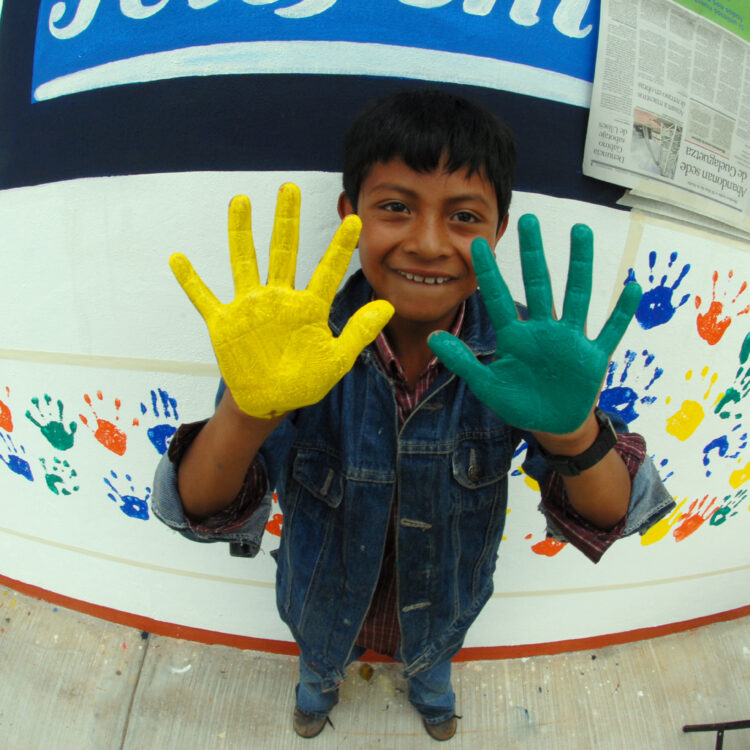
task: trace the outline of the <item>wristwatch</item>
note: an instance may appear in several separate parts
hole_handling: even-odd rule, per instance
[[[607,415],[597,407],[593,412],[599,426],[599,434],[590,447],[578,455],[573,456],[549,454],[541,445],[538,446],[541,454],[550,468],[564,476],[578,476],[585,470],[590,468],[600,461],[617,443],[617,435]]]

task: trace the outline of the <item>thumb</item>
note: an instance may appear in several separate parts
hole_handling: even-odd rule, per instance
[[[337,353],[347,364],[347,369],[351,367],[362,350],[375,339],[391,318],[394,312],[393,306],[385,300],[378,300],[366,304],[352,315],[336,341]]]
[[[430,348],[446,366],[457,375],[465,380],[473,390],[480,387],[486,377],[484,365],[480,363],[469,347],[462,341],[456,337],[443,331],[439,331],[430,335],[427,342]]]
[[[186,294],[203,318],[208,321],[213,311],[222,305],[221,304],[197,273],[188,259],[180,253],[175,253],[169,257],[169,265],[174,275]]]

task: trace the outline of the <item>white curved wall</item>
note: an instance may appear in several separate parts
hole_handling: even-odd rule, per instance
[[[248,193],[253,203],[255,237],[262,265],[278,186],[289,179],[303,188],[302,231],[298,284],[305,283],[338,223],[335,208],[341,177],[333,171],[244,171],[197,171],[72,179],[0,190],[0,247],[2,251],[0,426],[0,576],[90,603],[165,622],[264,639],[291,641],[275,610],[273,550],[281,519],[273,518],[257,559],[230,558],[224,545],[199,545],[185,541],[155,520],[147,507],[152,477],[164,440],[175,424],[205,416],[211,412],[218,374],[203,323],[173,279],[166,260],[173,251],[183,251],[220,298],[232,294],[226,243],[226,207],[232,194]],[[750,293],[741,285],[750,275],[748,245],[606,206],[519,190],[512,204],[512,222],[528,210],[539,215],[558,301],[564,288],[570,225],[581,221],[593,226],[596,244],[596,283],[588,334],[597,333],[630,268],[649,295],[662,295],[662,305],[634,321],[615,355],[608,396],[623,410],[629,403],[638,415],[630,427],[643,433],[679,508],[646,536],[620,541],[595,567],[572,548],[546,544],[537,495],[520,474],[512,478],[510,508],[493,597],[467,638],[467,646],[493,647],[586,638],[683,621],[746,606],[750,569],[745,541],[750,525],[750,455],[747,448],[750,365],[739,358],[750,327]],[[513,230],[502,241],[497,256],[517,298],[524,299]],[[738,395],[725,417],[717,405],[732,388]],[[560,134],[561,144],[582,142],[582,132]],[[723,307],[716,320],[707,314],[712,303]]]

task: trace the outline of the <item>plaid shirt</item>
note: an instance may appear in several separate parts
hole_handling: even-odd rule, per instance
[[[366,617],[357,640],[357,645],[390,656],[397,656],[400,639],[400,629],[397,611],[396,536],[397,505],[394,494],[390,522],[379,579]],[[569,504],[562,477],[553,471],[541,488],[543,508],[566,539],[596,563],[603,554],[623,533],[625,518],[611,530],[603,531],[578,514]],[[403,368],[385,335],[381,333],[375,341],[378,361],[393,383],[397,400],[399,427],[403,424],[438,376],[441,366],[436,356],[432,358],[418,380],[414,389],[410,389]],[[260,461],[256,460],[249,469],[242,488],[235,500],[225,509],[210,518],[197,522],[187,519],[192,528],[199,531],[226,532],[240,528],[258,507],[268,488],[268,483]],[[632,480],[645,458],[646,448],[644,439],[635,433],[619,434],[615,449],[623,460]],[[169,459],[177,466],[190,444],[205,421],[182,425],[172,439],[169,448]],[[461,305],[451,333],[459,337],[463,324],[465,305]]]
[[[398,508],[394,497],[389,528],[380,575],[367,615],[357,640],[358,646],[395,657],[398,652],[400,637],[397,603],[396,539]],[[546,511],[569,541],[596,563],[608,547],[621,536],[625,523],[625,518],[614,528],[604,532],[579,515],[568,501],[562,478],[559,474],[552,472],[542,488],[542,502]],[[381,333],[376,340],[376,349],[380,364],[393,382],[398,408],[399,428],[403,424],[437,377],[441,366],[437,357],[433,357],[418,379],[413,392],[409,387],[403,368],[385,335]],[[639,434],[618,435],[618,442],[615,448],[624,460],[632,479],[645,457],[645,441]],[[451,331],[452,335],[459,336],[463,325],[465,305],[462,305]]]
[[[395,657],[398,651],[400,636],[400,630],[397,609],[396,537],[398,510],[395,490],[392,504],[389,527],[379,579],[366,617],[357,640],[358,646]],[[385,334],[381,332],[375,342],[379,362],[394,385],[398,411],[398,423],[401,427],[440,373],[440,364],[437,357],[433,356],[417,380],[414,390],[410,389],[403,367]],[[462,302],[450,333],[458,336],[462,329],[466,304]]]

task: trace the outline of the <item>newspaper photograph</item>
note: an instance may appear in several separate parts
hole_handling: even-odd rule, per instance
[[[673,201],[725,221],[734,214],[739,225],[747,226],[750,207],[750,39],[746,23],[750,23],[750,1],[741,0],[602,0],[598,50],[583,166],[584,174],[632,189],[655,181],[681,190],[658,193],[668,202],[681,193],[690,200]]]

